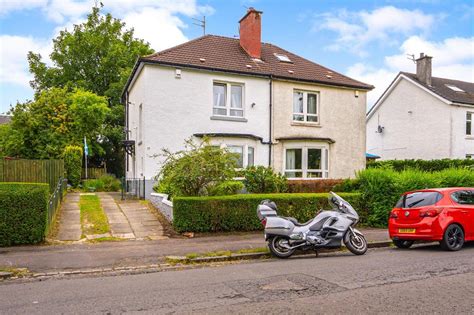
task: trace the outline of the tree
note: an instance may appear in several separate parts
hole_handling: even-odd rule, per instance
[[[102,147],[106,152],[106,160],[109,169],[117,175],[123,174],[123,152],[121,142],[124,136],[124,109],[120,102],[122,90],[138,57],[153,53],[152,49],[143,40],[135,39],[133,29],[125,30],[125,24],[108,14],[102,15],[99,8],[94,7],[88,17],[87,21],[79,25],[75,25],[72,31],[62,30],[58,37],[53,40],[54,47],[50,57],[55,66],[49,67],[43,62],[41,56],[32,52],[28,53],[29,68],[34,77],[30,83],[37,93],[53,87],[80,88],[108,98],[109,110],[106,121],[106,127],[102,136]]]
[[[0,141],[0,151],[4,155],[26,158],[61,158],[64,148],[68,145],[81,145],[85,135],[90,141],[90,155],[95,156],[104,155],[105,151],[102,146],[102,136],[106,117],[110,111],[105,97],[79,89],[70,92],[65,88],[53,88],[36,94],[34,101],[19,103],[11,110],[12,118],[7,132],[1,132],[5,135]]]
[[[168,150],[164,150],[163,154],[166,159],[158,176],[159,184],[157,190],[160,192],[167,193],[173,196],[198,196],[207,195],[212,188],[232,179],[235,175],[235,168],[237,165],[235,154],[229,152],[218,147],[209,145],[209,141],[205,139],[201,144],[197,144],[190,140],[186,140],[185,145],[185,150],[173,153]]]

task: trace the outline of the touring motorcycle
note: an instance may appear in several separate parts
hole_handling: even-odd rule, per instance
[[[297,250],[316,250],[324,248],[340,248],[342,242],[354,255],[362,255],[368,250],[367,242],[363,234],[354,227],[359,222],[359,217],[355,209],[346,201],[335,193],[330,192],[329,197],[329,203],[332,208],[331,210],[320,210],[314,218],[305,223],[299,223],[294,217],[282,217],[277,215],[277,206],[272,200],[265,200],[261,202],[257,209],[257,215],[264,227],[265,239],[268,243],[269,249],[274,256],[281,258],[288,258]]]

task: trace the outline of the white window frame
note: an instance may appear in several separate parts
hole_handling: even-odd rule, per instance
[[[314,124],[320,124],[320,93],[317,91],[302,90],[298,89],[294,89],[293,91],[292,98],[292,121],[297,123]],[[303,111],[302,113],[294,111],[294,97],[295,93],[303,93]],[[308,113],[307,108],[308,110],[308,94],[312,94],[316,95],[316,114]],[[296,120],[294,115],[303,116],[303,120]],[[308,117],[316,117],[316,121],[308,121]]]
[[[243,156],[242,157],[243,163],[242,168],[236,168],[236,170],[240,170],[244,169],[248,167],[248,157],[249,147],[253,148],[253,152],[254,154],[253,159],[254,164],[252,165],[255,165],[256,157],[256,146],[245,144],[236,144],[228,143],[224,143],[219,146],[223,149],[225,149],[229,147],[241,147],[243,148],[242,152]]]
[[[293,145],[285,145],[283,152],[283,168],[282,172],[286,177],[286,173],[291,172],[302,172],[302,177],[288,177],[288,179],[306,179],[310,180],[325,179],[329,178],[329,164],[330,166],[329,147],[326,145],[307,145],[295,144]],[[302,149],[302,169],[286,169],[286,157],[287,151],[292,149]],[[321,149],[321,169],[308,169],[308,149]],[[321,172],[323,177],[308,177],[308,172]]]
[[[474,112],[467,111],[466,113],[465,128],[465,132],[467,136],[474,136]],[[467,133],[467,124],[470,123],[470,133]],[[470,114],[470,119],[468,119],[468,114]]]
[[[237,118],[237,119],[241,118],[245,118],[245,84],[240,82],[217,81],[214,79],[212,87],[212,116],[220,117]],[[215,106],[214,101],[214,85],[225,85],[225,99],[224,106]],[[232,101],[232,86],[237,86],[241,87],[242,91],[241,98],[242,108],[235,108],[231,107]],[[231,110],[238,111],[242,111],[242,116],[235,116],[231,115]],[[225,115],[217,114],[213,111],[217,109],[221,109],[219,110],[225,109],[226,113]]]

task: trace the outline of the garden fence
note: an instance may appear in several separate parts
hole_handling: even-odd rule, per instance
[[[64,196],[67,190],[67,179],[61,178],[60,178],[55,188],[50,197],[48,205],[48,226],[47,230],[49,231],[49,229],[52,225],[53,220],[55,217],[56,213],[60,206]]]
[[[102,176],[107,174],[107,169],[105,168],[92,168],[88,167],[87,170],[87,179],[97,179],[101,177]],[[85,170],[83,167],[82,172],[82,179],[84,179],[86,178],[85,174]]]
[[[58,181],[58,179],[63,178],[65,173],[63,160],[38,160],[16,159],[4,159],[0,159],[0,182],[21,182],[44,183],[49,184],[50,192],[53,192],[56,188]]]

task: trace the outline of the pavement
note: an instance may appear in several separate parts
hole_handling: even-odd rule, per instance
[[[93,239],[108,236],[125,239],[135,239],[139,240],[146,239],[161,239],[166,238],[163,231],[163,227],[155,215],[151,213],[147,205],[137,200],[120,200],[118,193],[100,192],[96,193],[100,200],[101,205],[107,217],[110,228],[110,232],[105,235],[84,235],[89,239]],[[61,207],[59,217],[59,231],[55,240],[60,241],[80,241],[82,236],[79,201],[81,193],[68,193]]]
[[[474,314],[474,246],[472,242],[459,252],[447,252],[440,250],[439,246],[425,245],[403,250],[394,248],[370,249],[364,256],[356,256],[346,252],[328,253],[318,256],[296,257],[284,260],[272,259],[224,265],[213,267],[132,275],[106,276],[73,276],[65,278],[51,278],[43,281],[23,282],[5,282],[0,285],[0,314],[51,314],[62,313],[85,314],[119,314],[124,313],[157,314],[277,314],[301,313],[308,314],[468,314]]]
[[[200,235],[194,238],[171,238],[155,240],[132,240],[116,242],[87,243],[41,246],[23,246],[0,248],[0,266],[6,266],[26,268],[33,272],[51,272],[97,268],[140,266],[165,262],[165,256],[174,255],[185,255],[191,253],[206,253],[211,251],[226,250],[235,251],[241,249],[261,248],[266,246],[262,232],[253,232],[251,233],[231,233]],[[369,242],[385,241],[389,239],[387,229],[361,229]]]

